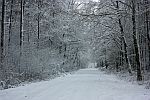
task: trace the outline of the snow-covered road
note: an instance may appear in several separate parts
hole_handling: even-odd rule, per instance
[[[61,77],[48,81],[41,82],[29,84],[25,86],[21,86],[13,89],[11,89],[0,91],[0,100],[150,100],[150,90],[145,90],[142,86],[134,85],[130,83],[117,79],[115,76],[111,75],[107,75],[102,72],[101,72],[96,69],[83,69],[76,72],[76,73],[72,75],[68,75],[64,77]]]

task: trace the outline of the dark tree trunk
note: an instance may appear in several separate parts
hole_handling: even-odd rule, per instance
[[[38,41],[40,37],[40,11],[38,14]],[[40,10],[40,0],[38,2],[38,10]]]
[[[38,25],[37,34],[38,35],[37,38],[37,48],[39,48],[39,44],[40,34],[40,2],[42,1],[38,0],[38,9],[39,13],[38,11],[38,17],[37,21]]]
[[[20,3],[20,53],[19,66],[19,70],[18,70],[20,74],[21,72],[21,60],[22,52],[23,38],[23,0],[21,0]]]
[[[128,72],[131,74],[132,74],[131,67],[129,59],[127,52],[127,44],[125,40],[124,31],[121,20],[119,17],[118,22],[119,20],[119,24],[121,35],[121,40],[123,43],[124,51],[126,52],[124,52],[126,64],[128,68]],[[117,6],[118,12],[119,10],[119,6],[118,1],[116,1],[117,5],[116,8]]]
[[[10,10],[11,8],[10,13],[10,18],[9,29],[9,33],[8,46],[10,46],[10,42],[12,31],[12,19],[13,7],[13,0],[11,0],[11,6]]]
[[[23,39],[22,41],[23,37],[22,38],[23,34],[23,0],[21,0],[20,5],[20,49],[22,46]]]
[[[145,2],[146,7],[145,5],[146,9],[146,14],[145,12],[146,20],[146,33],[148,42],[148,46],[149,60],[149,67],[150,65],[150,33],[149,35],[150,29],[149,22],[150,18],[149,20],[150,13],[149,15],[150,11],[148,10],[149,6],[148,8],[149,2],[148,0],[144,0]],[[147,69],[150,70],[150,68]]]
[[[139,53],[139,49],[138,45],[139,47],[137,39],[136,25],[136,5],[134,0],[132,0],[132,20],[133,28],[133,32],[132,36],[133,34],[134,48],[136,56],[135,60],[136,58],[137,72],[137,81],[142,81],[142,75],[141,70],[140,57]]]
[[[0,51],[0,66],[3,71],[4,71],[4,67],[3,69],[4,65],[3,67],[4,54],[4,29],[5,31],[4,27],[5,15],[5,0],[3,0],[2,3],[2,14],[0,15],[2,15],[1,28],[1,38]]]

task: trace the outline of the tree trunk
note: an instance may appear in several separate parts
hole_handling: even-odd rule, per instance
[[[40,11],[38,14],[38,41],[40,37]],[[38,2],[38,10],[40,10],[40,0]]]
[[[0,67],[2,71],[3,73],[4,71],[4,67],[3,69],[4,65],[3,67],[4,53],[4,29],[5,31],[4,27],[5,13],[5,0],[3,0],[2,3],[2,12],[1,16],[2,14],[1,28],[1,39],[0,52]]]
[[[8,46],[10,46],[10,41],[12,30],[12,19],[13,7],[13,0],[11,0],[11,6],[10,10],[11,8],[10,13],[10,18],[9,29],[9,33]]]
[[[124,51],[125,57],[125,59],[128,70],[129,73],[132,74],[131,66],[128,55],[127,50],[127,44],[125,40],[124,31],[120,17],[118,20],[121,34],[121,40],[123,43],[124,50],[125,52]],[[117,7],[119,13],[119,5],[118,1],[116,1],[117,5],[116,7]]]
[[[23,0],[21,0],[20,3],[20,56],[19,69],[19,73],[21,73],[21,60],[22,52],[23,38]]]
[[[132,20],[133,28],[133,32],[132,36],[133,34],[134,48],[136,56],[135,60],[136,58],[137,72],[137,81],[142,81],[142,77],[141,68],[140,60],[139,47],[138,48],[139,45],[137,39],[136,25],[136,5],[134,0],[132,0]]]
[[[148,8],[149,3],[148,0],[143,0],[145,1],[146,9],[146,14],[145,12],[146,20],[146,33],[148,42],[148,46],[149,60],[149,67],[150,65],[150,35],[149,34],[150,30],[149,27],[150,29],[149,24],[149,19],[150,21],[149,16],[150,11],[148,10],[149,6]],[[150,71],[150,68],[148,68],[148,71]]]
[[[20,12],[20,48],[21,48],[23,40],[22,41],[23,37],[22,38],[23,34],[23,0],[21,0],[20,5],[20,9],[21,7]]]

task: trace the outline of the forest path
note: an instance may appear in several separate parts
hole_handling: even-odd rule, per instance
[[[72,75],[68,75],[64,77],[61,77],[48,81],[41,82],[35,83],[30,84],[11,89],[0,91],[0,100],[150,100],[150,90],[143,89],[143,87],[142,86],[134,85],[130,83],[117,79],[115,76],[111,75],[104,74],[104,72],[100,72],[99,70],[93,68],[89,68],[87,69],[83,69],[78,71],[74,74]]]

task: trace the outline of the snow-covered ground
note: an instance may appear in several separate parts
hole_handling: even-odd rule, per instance
[[[117,79],[115,76],[111,75],[107,75],[102,72],[101,72],[96,69],[88,68],[90,69],[83,69],[78,71],[74,74],[72,75],[68,75],[64,77],[60,77],[49,81],[34,83],[19,87],[11,89],[5,90],[0,91],[0,100],[150,100],[150,90],[145,90],[142,86],[134,85],[130,83]]]

